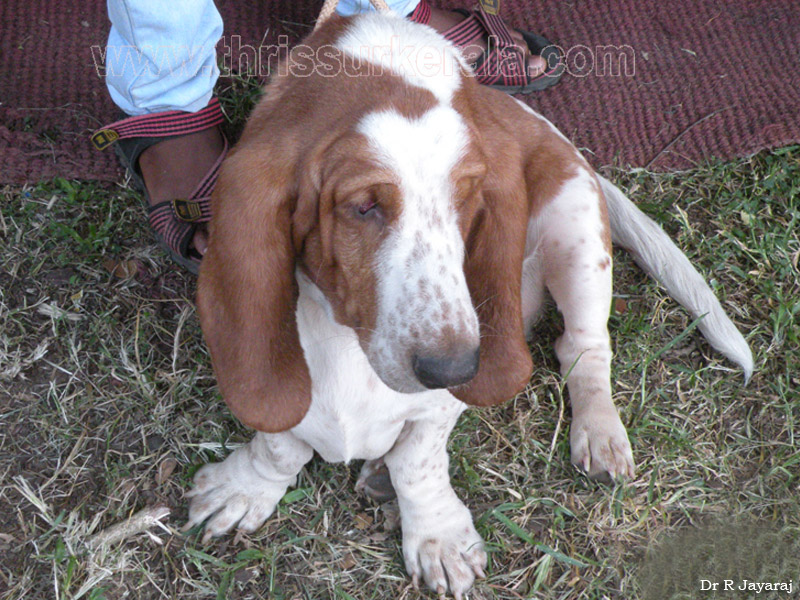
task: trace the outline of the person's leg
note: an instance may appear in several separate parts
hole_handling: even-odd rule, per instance
[[[370,0],[339,0],[337,8],[337,13],[343,16],[349,16],[374,9]],[[389,7],[396,13],[403,16],[407,16],[412,13],[419,3],[419,0],[386,0]]]
[[[112,24],[106,56],[106,84],[112,99],[127,114],[133,116],[153,114],[173,110],[195,113],[207,106],[219,75],[215,46],[222,34],[222,20],[212,0],[174,0],[156,5],[150,0],[108,0],[108,13]],[[223,151],[224,140],[217,126],[202,131],[168,139],[147,148],[138,158],[138,169],[143,177],[150,206],[177,198],[189,198]],[[207,246],[205,227],[195,228],[191,245],[200,256]]]
[[[108,0],[108,12],[111,23],[106,59],[106,83],[113,101],[128,115],[139,115],[172,110],[196,112],[208,104],[219,73],[216,61],[215,45],[222,35],[222,20],[212,0],[172,0],[167,3],[154,4],[151,0]]]

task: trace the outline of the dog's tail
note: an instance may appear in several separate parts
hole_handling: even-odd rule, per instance
[[[742,368],[747,382],[753,371],[753,358],[748,344],[724,311],[716,297],[702,276],[697,272],[688,259],[659,226],[636,207],[618,188],[605,178],[599,177],[602,189],[606,199],[613,242],[629,251],[642,269],[664,286],[669,294],[696,318],[702,317],[698,326],[713,348],[717,350]]]

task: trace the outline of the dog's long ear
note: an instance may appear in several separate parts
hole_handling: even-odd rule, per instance
[[[292,216],[295,206],[292,168],[282,168],[267,157],[263,148],[251,144],[232,154],[223,165],[214,194],[209,247],[203,259],[199,277],[197,303],[203,332],[208,345],[222,396],[234,414],[246,425],[265,432],[277,432],[289,429],[299,423],[308,410],[311,398],[311,380],[300,343],[296,317],[297,287],[294,274],[296,250],[292,240]]]
[[[525,339],[521,303],[521,279],[527,220],[527,203],[524,198],[513,202],[501,192],[485,192],[483,209],[477,216],[468,238],[465,271],[472,301],[477,311],[480,324],[480,365],[476,377],[467,384],[450,390],[456,397],[469,404],[483,406],[493,405],[510,399],[523,390],[531,377],[532,361]]]

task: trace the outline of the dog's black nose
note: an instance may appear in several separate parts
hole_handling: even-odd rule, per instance
[[[416,355],[413,360],[413,369],[419,381],[426,387],[430,389],[448,388],[468,382],[477,374],[479,365],[479,348],[472,350],[457,356],[426,356]]]

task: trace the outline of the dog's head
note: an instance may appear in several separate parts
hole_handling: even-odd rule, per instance
[[[510,398],[526,384],[532,367],[521,327],[520,282],[528,213],[522,149],[508,127],[498,128],[503,112],[494,105],[503,95],[490,96],[472,80],[458,52],[431,30],[399,19],[374,15],[333,21],[314,34],[290,56],[249,121],[241,140],[224,164],[214,193],[210,243],[199,275],[198,308],[223,397],[242,422],[262,431],[282,431],[299,423],[309,406],[312,386],[297,331],[295,269],[300,269],[324,292],[338,322],[353,328],[375,372],[391,389],[408,393],[446,387],[468,404],[488,405]],[[428,51],[428,73],[418,69]],[[370,48],[371,56],[359,59],[356,53]]]

